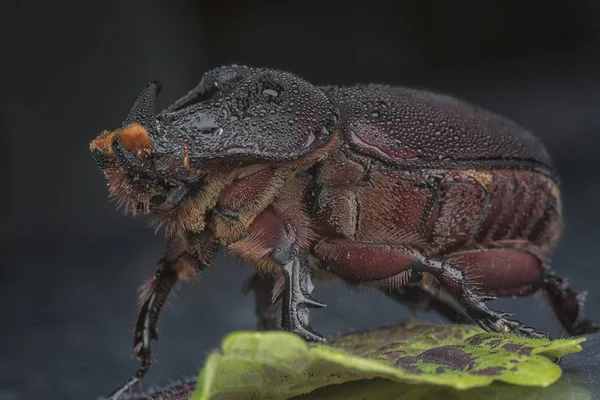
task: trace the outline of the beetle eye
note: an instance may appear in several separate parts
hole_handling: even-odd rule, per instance
[[[283,90],[283,87],[278,83],[272,80],[268,79],[263,79],[261,83],[261,90],[263,95],[268,101],[273,100],[278,97]]]
[[[200,129],[197,131],[203,135],[212,135],[219,136],[223,133],[223,129],[219,127],[208,127]]]

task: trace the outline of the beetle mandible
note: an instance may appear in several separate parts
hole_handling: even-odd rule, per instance
[[[562,326],[572,335],[599,330],[599,325],[582,317],[582,296],[569,289],[565,281],[547,270],[562,230],[561,204],[557,174],[545,147],[530,133],[509,119],[454,98],[425,91],[378,85],[317,87],[289,72],[232,65],[206,72],[197,87],[156,116],[155,101],[161,86],[152,81],[143,90],[120,129],[103,132],[89,145],[95,160],[107,178],[110,192],[131,213],[148,213],[156,226],[166,226],[166,250],[152,278],[143,287],[135,329],[134,350],[142,364],[136,375],[111,395],[115,399],[139,382],[151,365],[151,339],[157,339],[156,324],[161,308],[177,281],[193,281],[221,248],[258,269],[246,286],[256,294],[259,329],[278,328],[276,310],[281,308],[281,328],[311,340],[323,340],[309,325],[309,309],[325,306],[311,296],[313,275],[334,276],[352,284],[373,286],[413,308],[433,309],[456,321],[472,320],[487,331],[508,332],[537,337],[545,335],[485,306],[487,301],[497,297],[522,296],[545,291]],[[431,289],[438,286],[460,304],[465,314],[456,312]]]

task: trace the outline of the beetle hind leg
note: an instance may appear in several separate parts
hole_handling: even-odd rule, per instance
[[[597,332],[600,331],[600,324],[589,320],[583,317],[583,308],[585,296],[585,292],[577,293],[570,289],[565,280],[550,273],[546,273],[544,277],[544,283],[543,287],[547,294],[556,315],[565,330],[571,335],[578,335]]]

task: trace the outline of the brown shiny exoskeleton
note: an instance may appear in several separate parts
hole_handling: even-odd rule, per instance
[[[582,317],[582,299],[560,278],[548,272],[549,261],[561,234],[561,201],[555,171],[547,151],[533,135],[509,119],[453,98],[429,92],[384,86],[317,87],[290,73],[268,69],[230,66],[208,71],[196,88],[157,116],[153,106],[161,86],[156,81],[146,86],[120,129],[103,133],[91,143],[92,154],[108,180],[110,192],[130,211],[149,214],[157,226],[166,226],[166,250],[155,273],[142,292],[135,334],[135,352],[143,363],[137,374],[111,396],[116,398],[140,381],[151,363],[150,339],[156,339],[157,316],[171,289],[180,280],[193,281],[210,262],[219,247],[258,269],[246,287],[255,292],[260,329],[277,328],[276,310],[282,308],[281,328],[315,341],[322,338],[309,325],[309,309],[325,306],[311,297],[313,276],[335,276],[352,284],[373,286],[412,307],[433,308],[454,321],[472,320],[486,330],[536,336],[544,335],[486,307],[486,301],[496,297],[523,296],[545,290],[563,327],[572,335],[598,330],[598,325]],[[465,314],[456,311],[431,290],[439,286],[460,304]]]

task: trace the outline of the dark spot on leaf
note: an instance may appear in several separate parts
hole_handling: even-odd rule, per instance
[[[510,371],[516,372],[517,370],[518,372],[518,368],[515,366],[511,368]]]
[[[478,346],[483,343],[485,338],[484,339],[483,335],[478,335],[471,337],[468,341],[469,344],[474,346]]]
[[[493,340],[489,342],[488,345],[493,348],[494,347],[495,347],[502,342],[500,341],[502,340]]]
[[[403,369],[409,372],[417,374],[421,374],[423,372],[415,366],[418,360],[418,358],[413,356],[404,356],[406,357],[402,357],[396,362],[395,366],[399,368]]]
[[[476,365],[475,361],[470,361],[467,365],[466,367],[466,371],[471,371]]]
[[[519,355],[527,355],[527,356],[531,355],[533,348],[531,347],[522,347],[518,352]]]
[[[427,350],[419,355],[418,359],[422,360],[426,363],[432,363],[441,364],[453,370],[462,370],[473,360],[472,356],[456,346],[442,346]]]
[[[511,359],[510,362],[513,363],[519,363],[519,361],[515,359]]]
[[[507,368],[500,366],[498,367],[490,367],[480,370],[470,372],[474,375],[498,375]]]
[[[446,370],[446,368],[442,366],[441,366],[436,369],[436,373],[440,374],[445,372]]]
[[[413,356],[407,356],[399,358],[395,365],[397,366],[401,366],[415,364],[418,360],[418,358]]]
[[[522,345],[512,343],[508,343],[504,345],[503,344],[502,349],[511,352],[517,352],[524,346]]]
[[[406,352],[401,350],[396,350],[398,351],[391,351],[384,353],[385,357],[389,359],[390,360],[396,360],[401,355],[406,354]]]

